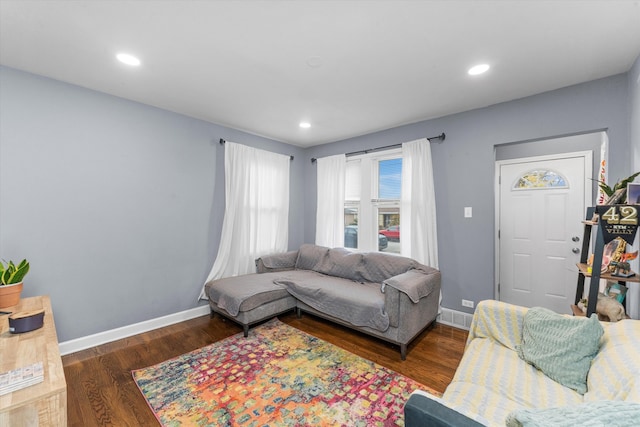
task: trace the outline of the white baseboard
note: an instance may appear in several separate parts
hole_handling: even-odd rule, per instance
[[[466,313],[442,307],[440,314],[437,319],[437,322],[443,324],[455,327],[462,329],[469,330],[473,314]]]
[[[203,305],[195,308],[126,326],[71,340],[59,343],[59,348],[61,355],[66,355],[110,342],[181,322],[187,320],[209,314],[210,310],[209,305]],[[457,311],[442,307],[442,311],[436,322],[462,329],[469,330],[472,318],[472,314]]]
[[[59,348],[61,355],[66,355],[110,342],[125,338],[142,333],[205,315],[210,313],[209,304],[172,314],[110,330],[87,336],[59,343]]]

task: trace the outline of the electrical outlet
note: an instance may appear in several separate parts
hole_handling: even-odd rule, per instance
[[[469,300],[462,299],[462,306],[472,308],[474,307],[474,302]]]

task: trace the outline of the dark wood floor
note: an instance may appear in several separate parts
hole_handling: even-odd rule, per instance
[[[132,379],[131,370],[146,367],[196,349],[242,331],[241,327],[230,321],[225,321],[218,316],[212,319],[208,315],[62,357],[68,388],[68,425],[85,427],[98,426],[154,426],[159,425]],[[401,361],[398,347],[307,314],[299,318],[292,313],[278,317],[281,321],[382,365],[442,392],[450,382],[462,355],[467,335],[466,331],[439,324],[424,332],[410,345],[406,361]]]

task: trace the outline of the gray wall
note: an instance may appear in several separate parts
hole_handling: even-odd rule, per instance
[[[5,259],[29,258],[32,270],[26,278],[23,296],[51,295],[60,342],[194,308],[200,288],[211,267],[218,247],[224,210],[224,149],[217,141],[222,138],[278,153],[295,155],[291,172],[290,247],[297,247],[303,242],[303,153],[302,149],[126,100],[1,66],[0,71],[0,256]]]
[[[445,132],[448,138],[442,143],[432,143],[438,226],[440,268],[442,272],[443,306],[455,310],[471,312],[468,308],[461,306],[461,298],[476,301],[494,298],[494,149],[497,145],[544,139],[606,129],[610,140],[610,167],[614,174],[628,175],[630,170],[629,108],[627,74],[610,77],[484,108],[432,120],[425,121],[309,149],[305,154],[311,158],[404,142]],[[315,234],[314,222],[316,190],[315,166],[306,171],[305,241],[313,242]],[[473,206],[473,218],[465,219],[462,212],[465,206]]]
[[[610,140],[610,167],[622,175],[630,175],[632,147],[638,154],[639,62],[631,72],[498,105],[405,126],[305,150],[133,102],[0,66],[0,256],[6,259],[29,258],[32,266],[23,296],[50,294],[61,342],[196,307],[197,294],[217,252],[224,210],[223,148],[218,144],[219,137],[283,154],[295,154],[291,172],[290,248],[296,248],[303,242],[315,241],[316,169],[310,158],[403,142],[447,132],[447,141],[432,144],[436,191],[444,306],[461,311],[460,298],[477,301],[493,297],[493,177],[496,146],[606,129]],[[474,218],[463,219],[463,206],[473,206]]]

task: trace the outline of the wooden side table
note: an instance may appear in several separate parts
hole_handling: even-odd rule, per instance
[[[10,334],[7,315],[0,316],[0,372],[4,372],[42,361],[44,369],[44,381],[40,383],[0,396],[0,426],[67,426],[67,403],[66,384],[49,296],[37,296],[39,297],[24,298],[15,306],[1,309],[12,312],[45,309],[44,324],[42,328],[30,332],[19,334]]]

